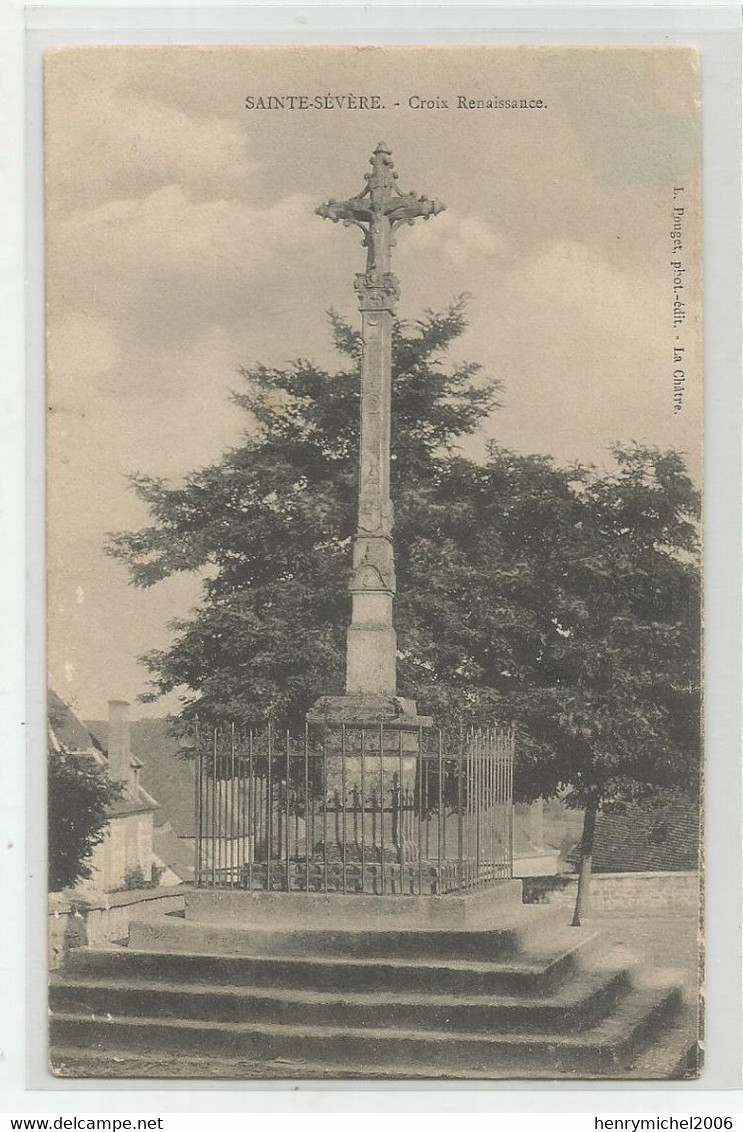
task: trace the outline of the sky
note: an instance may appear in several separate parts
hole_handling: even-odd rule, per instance
[[[402,188],[442,199],[446,212],[399,232],[393,265],[402,287],[399,316],[410,319],[468,293],[469,327],[452,357],[476,361],[503,384],[502,405],[485,430],[507,447],[607,466],[612,442],[635,440],[683,450],[697,480],[701,475],[701,261],[698,64],[694,50],[671,48],[100,48],[53,49],[45,60],[45,149],[48,439],[49,676],[51,685],[86,718],[101,718],[108,698],[136,699],[148,685],[138,656],[169,643],[171,618],[186,616],[199,598],[199,578],[178,576],[144,592],[130,586],[125,566],[103,553],[108,532],[145,526],[148,516],[126,478],[136,471],[173,480],[218,458],[251,425],[228,400],[242,365],[279,365],[300,355],[333,367],[326,312],[332,308],[357,321],[352,275],[365,264],[359,233],[317,218],[316,205],[360,191],[372,149],[382,139],[392,148]],[[378,95],[384,110],[246,110],[246,95]],[[458,109],[457,98],[542,100],[544,107],[528,110]],[[673,327],[673,261],[681,262],[686,321]],[[684,385],[682,408],[674,413],[674,347],[683,344]],[[136,717],[178,710],[172,698],[132,709]],[[681,250],[672,251],[673,207],[684,207]],[[417,109],[420,100],[440,101],[437,109]]]

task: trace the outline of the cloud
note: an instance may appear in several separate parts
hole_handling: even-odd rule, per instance
[[[431,220],[418,223],[409,237],[411,247],[418,251],[439,256],[443,253],[452,263],[459,265],[466,263],[477,257],[493,257],[504,251],[505,243],[503,236],[494,229],[490,223],[480,217],[444,212]]]
[[[574,343],[582,325],[590,327],[594,336],[603,343],[603,350],[621,338],[624,353],[632,348],[632,340],[658,344],[657,328],[663,316],[663,303],[667,296],[657,285],[657,279],[652,272],[653,264],[646,264],[646,271],[642,274],[634,264],[630,273],[605,260],[598,251],[583,243],[562,240],[553,242],[523,264],[516,277],[517,283],[525,295],[533,296],[534,302],[547,304],[544,310],[545,320],[559,329],[566,314],[572,313],[575,323],[574,333],[565,335],[568,340]],[[555,316],[555,304],[559,309],[559,315]]]
[[[589,460],[606,463],[612,442],[634,440],[695,447],[694,420],[690,417],[682,435],[673,418],[667,292],[652,260],[643,272],[624,270],[603,258],[597,250],[579,242],[556,240],[498,274],[497,292],[478,291],[467,342],[467,355],[486,362],[488,374],[503,379],[504,410],[493,417],[492,428],[503,443],[531,452],[550,452],[560,460]]]
[[[118,85],[102,70],[80,59],[71,82],[69,71],[56,71],[53,52],[45,73],[46,87],[45,157],[47,179],[55,185],[49,208],[62,215],[71,209],[85,208],[106,200],[142,198],[169,184],[181,184],[192,198],[206,199],[223,196],[239,196],[251,188],[257,162],[252,159],[246,131],[234,117],[191,117],[180,107],[129,93],[122,99]]]
[[[309,287],[314,258],[322,246],[321,223],[314,223],[312,203],[304,194],[292,194],[261,208],[236,199],[193,200],[182,186],[170,185],[140,200],[114,200],[91,210],[78,210],[66,218],[59,218],[49,237],[48,258],[50,292],[59,307],[107,318],[133,342],[148,340],[159,344],[187,339],[215,324],[236,327],[260,318],[272,304],[279,304],[290,273]],[[51,311],[52,326],[56,315],[54,302]]]

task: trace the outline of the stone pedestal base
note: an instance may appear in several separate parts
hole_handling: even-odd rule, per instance
[[[369,856],[370,876],[373,884],[376,866],[383,858],[389,865],[395,862],[399,866],[418,860],[420,847],[412,843],[416,826],[415,795],[418,767],[425,741],[421,736],[433,726],[431,717],[418,715],[415,702],[398,696],[355,692],[344,696],[324,696],[317,701],[307,714],[308,724],[328,728],[323,735],[326,783],[350,802],[344,829],[362,828]],[[401,874],[394,883],[404,886]],[[352,861],[357,862],[357,856],[352,845]],[[394,867],[388,879],[393,884]]]
[[[236,927],[265,927],[305,929],[334,928],[366,928],[391,929],[433,927],[460,929],[481,925],[494,925],[522,907],[522,884],[520,880],[505,880],[469,893],[452,893],[441,896],[381,896],[337,893],[261,892],[198,889],[186,894],[186,920]]]
[[[374,728],[381,725],[386,729],[399,729],[416,731],[420,728],[430,728],[433,722],[431,717],[418,715],[415,701],[396,696],[367,693],[355,693],[342,696],[323,696],[315,703],[307,714],[307,721],[311,724],[339,725],[344,724],[355,727]]]

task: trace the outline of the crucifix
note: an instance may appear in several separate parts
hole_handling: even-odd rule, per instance
[[[347,638],[346,694],[396,696],[396,634],[393,623],[393,600],[396,588],[392,537],[393,513],[390,492],[390,461],[392,326],[400,288],[389,267],[396,228],[440,213],[444,207],[439,201],[400,191],[390,149],[380,142],[369,160],[373,170],[365,175],[366,185],[359,194],[344,201],[330,200],[315,211],[322,217],[362,229],[367,255],[366,270],[356,275],[354,284],[362,317],[361,405],[358,527],[354,540],[351,583],[352,609]]]

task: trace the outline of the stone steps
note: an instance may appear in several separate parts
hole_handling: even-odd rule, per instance
[[[662,1079],[667,1080],[690,1080],[699,1076],[703,1066],[703,1049],[698,1038],[700,1032],[698,1006],[686,999],[674,1016],[666,1020],[661,1032],[654,1041],[643,1048],[633,1063],[633,1078],[640,1080]]]
[[[627,970],[584,972],[546,997],[526,999],[522,996],[456,996],[449,993],[430,994],[370,993],[351,990],[337,992],[236,985],[215,985],[172,983],[134,979],[124,985],[116,980],[69,976],[53,978],[50,984],[50,1005],[55,1012],[85,1014],[90,1016],[165,1017],[224,1022],[266,1022],[357,1027],[447,1030],[472,1033],[540,1031],[550,1033],[578,1031],[600,1019],[631,987]]]
[[[365,1080],[484,1080],[525,1078],[535,1080],[553,1079],[585,1080],[585,1073],[570,1068],[558,1070],[551,1066],[543,1070],[526,1066],[514,1071],[511,1067],[461,1070],[451,1066],[444,1074],[439,1067],[407,1065],[401,1062],[393,1066],[367,1064],[362,1075],[356,1068],[310,1061],[301,1057],[253,1060],[223,1056],[213,1059],[183,1054],[177,1056],[119,1051],[100,1052],[76,1047],[56,1046],[53,1053],[53,1071],[60,1076],[120,1079],[135,1078],[195,1080],[200,1079],[244,1080],[250,1079],[295,1080],[345,1080],[361,1078]],[[602,1080],[689,1080],[697,1077],[701,1067],[701,1054],[693,1040],[688,1018],[682,1013],[656,1036],[652,1044],[632,1060],[629,1069],[604,1070]]]
[[[162,915],[132,924],[129,945],[79,949],[71,954],[67,967],[50,984],[52,1064],[60,1075],[181,1078],[373,1078],[670,1079],[688,1062],[696,1036],[696,1020],[684,1007],[677,977],[639,978],[624,962],[597,957],[597,933],[570,927],[565,909],[515,906],[508,900],[483,922],[484,898],[461,908],[436,902],[407,927],[380,925],[375,917],[340,915],[353,902],[307,905],[308,922],[286,923],[287,909],[278,904],[284,920],[270,922],[263,901],[229,895],[212,902],[197,893],[183,920]]]
[[[212,925],[165,918],[136,921],[130,924],[129,945],[133,949],[224,955],[234,954],[306,957],[327,956],[364,959],[389,958],[413,955],[422,959],[441,957],[486,960],[514,954],[522,947],[525,936],[537,921],[522,916],[505,925],[487,929],[452,929],[432,928],[405,931],[397,930],[312,929],[308,930],[249,929],[225,925]]]
[[[115,1052],[198,1054],[202,1058],[240,1057],[257,1061],[304,1060],[363,1076],[369,1068],[382,1075],[399,1076],[399,1066],[421,1067],[447,1077],[452,1071],[533,1076],[560,1073],[595,1075],[618,1074],[628,1071],[637,1052],[681,1007],[681,995],[675,984],[660,983],[656,986],[640,985],[622,996],[608,1015],[584,1031],[557,1034],[500,1032],[477,1033],[446,1030],[341,1025],[278,1024],[110,1015],[104,1018],[72,1012],[53,1012],[51,1019],[52,1046]]]
[[[170,983],[201,982],[211,987],[219,984],[307,989],[343,992],[387,991],[394,986],[396,993],[445,993],[456,996],[490,994],[542,995],[578,969],[580,954],[594,942],[596,936],[563,929],[525,956],[521,954],[488,961],[429,957],[423,963],[410,951],[407,957],[348,958],[325,956],[220,955],[211,953],[177,953],[129,948],[80,949],[72,954],[67,970],[77,975],[86,973],[118,982],[140,979]]]

